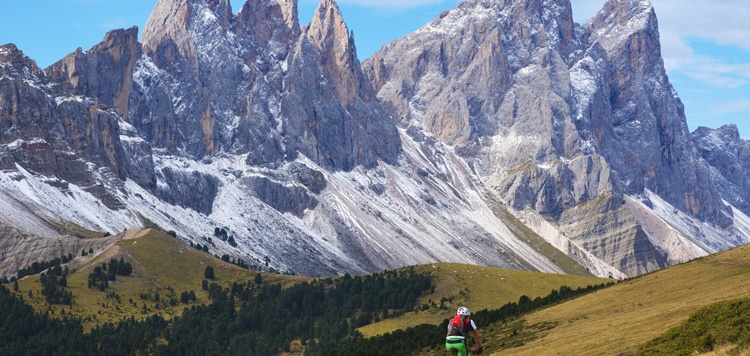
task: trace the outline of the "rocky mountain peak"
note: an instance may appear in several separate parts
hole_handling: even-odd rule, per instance
[[[198,0],[159,0],[154,8],[145,25],[142,36],[142,40],[143,48],[146,53],[158,53],[157,48],[172,44],[181,56],[194,59],[197,55],[195,45],[189,33],[189,23],[191,15],[190,3]],[[172,61],[176,60],[175,53],[171,53],[167,59]]]
[[[604,5],[602,9],[588,22],[586,26],[594,40],[600,42],[604,48],[608,51],[617,46],[628,38],[631,34],[639,32],[647,32],[656,34],[658,39],[658,23],[654,9],[649,0],[609,0]],[[660,46],[657,39],[656,44],[655,49],[659,49]],[[661,56],[660,52],[653,54]]]
[[[132,73],[136,62],[142,54],[141,46],[138,40],[138,30],[136,26],[126,30],[122,29],[108,32],[102,42],[93,47],[85,53],[79,49],[52,65],[47,71],[52,81],[59,83],[58,91],[89,97],[116,110],[120,116],[127,119],[128,113],[128,101],[132,79]]]
[[[44,74],[37,65],[35,61],[26,56],[15,44],[10,43],[0,46],[0,74],[10,75],[39,76]]]
[[[727,151],[730,147],[734,148],[742,144],[746,144],[749,142],[741,139],[737,126],[733,124],[722,126],[716,129],[712,129],[707,127],[698,127],[691,135],[693,141],[697,143],[699,150]],[[734,151],[734,149],[730,149],[730,151]]]
[[[207,4],[210,9],[218,16],[219,22],[223,25],[221,26],[225,28],[229,26],[233,19],[233,11],[229,0],[207,0]]]
[[[300,32],[299,24],[297,16],[297,0],[259,0],[257,1],[247,1],[238,14],[233,31],[251,41],[262,46],[273,47],[269,42],[273,41],[280,44],[284,44],[282,51],[276,50],[275,52],[284,52],[281,57],[285,56],[286,50],[289,44],[295,41]]]
[[[362,90],[363,79],[359,62],[357,58],[353,35],[349,31],[335,0],[323,0],[319,5],[305,34],[307,39],[321,51],[323,61],[322,65],[327,78],[335,80],[336,91],[340,102],[345,106],[350,105],[354,101],[356,96],[363,94],[370,96],[370,90]]]
[[[348,29],[345,23],[342,15],[335,0],[322,0],[315,12],[308,31],[308,38],[321,49],[334,45],[343,45],[339,50],[346,50],[350,40]]]
[[[601,47],[606,54],[609,80],[607,87],[611,112],[612,144],[602,148],[603,153],[615,170],[620,173],[626,194],[639,194],[645,189],[656,193],[682,211],[705,221],[710,221],[724,228],[730,224],[728,207],[723,204],[716,186],[710,183],[710,169],[700,162],[692,143],[686,122],[683,104],[669,81],[662,60],[657,17],[653,8],[648,0],[611,0],[606,3],[603,8],[585,27],[590,35],[590,48]]]
[[[124,47],[135,47],[138,43],[138,28],[134,26],[128,29],[120,29],[107,32],[102,42],[93,47],[92,50],[97,51],[112,51],[113,55],[118,56],[114,51],[119,51]]]
[[[747,193],[750,189],[750,141],[741,139],[736,125],[731,124],[714,129],[700,127],[691,134],[692,141],[695,145],[699,155],[711,166],[715,177],[721,176],[719,187],[723,199],[729,201],[732,205],[745,211],[750,208],[750,198]]]
[[[730,124],[728,125],[724,125],[714,130],[704,127],[699,127],[693,134],[694,137],[697,137],[709,135],[713,135],[721,142],[725,144],[739,144],[742,140],[740,136],[738,128],[735,124]]]
[[[235,16],[228,0],[159,0],[143,31],[143,44],[139,48],[136,28],[109,32],[101,43],[87,51],[79,50],[43,71],[12,45],[0,46],[0,198],[0,217],[19,216],[14,223],[24,227],[28,216],[46,231],[53,220],[93,230],[115,232],[150,221],[193,243],[208,241],[214,254],[229,254],[276,269],[317,274],[354,273],[455,258],[460,262],[559,272],[578,271],[617,276],[634,275],[750,241],[750,196],[750,149],[733,128],[697,131],[691,143],[680,100],[668,80],[661,60],[656,16],[648,1],[612,1],[584,28],[573,24],[570,0],[467,0],[407,37],[387,45],[363,65],[358,62],[354,41],[335,0],[322,0],[309,26],[299,28],[296,0],[249,0]],[[233,232],[236,244],[209,238],[217,226]],[[559,257],[576,259],[581,265],[573,268]]]
[[[298,34],[299,30],[298,9],[298,0],[276,0],[279,4],[283,13],[283,17],[289,28],[294,29]]]

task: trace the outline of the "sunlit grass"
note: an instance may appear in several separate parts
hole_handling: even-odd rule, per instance
[[[666,269],[626,281],[591,294],[528,315],[523,318],[527,326],[545,323],[557,324],[555,328],[538,334],[522,346],[504,351],[516,355],[538,355],[553,351],[558,355],[606,355],[629,354],[637,351],[640,346],[686,320],[693,313],[702,307],[725,300],[750,296],[750,246],[744,246],[730,251]],[[498,330],[502,329],[502,324],[489,327]]]
[[[68,277],[68,287],[65,289],[73,294],[73,302],[72,306],[48,305],[41,293],[42,287],[38,276],[30,276],[19,282],[19,294],[39,312],[48,312],[55,316],[72,315],[81,319],[87,328],[107,322],[115,322],[132,317],[139,319],[155,314],[161,315],[167,319],[180,315],[185,307],[195,304],[206,304],[210,302],[207,292],[202,290],[201,284],[204,279],[206,266],[213,266],[215,279],[208,281],[228,288],[233,283],[252,283],[257,272],[244,269],[221,260],[211,255],[193,248],[158,230],[149,230],[144,236],[135,239],[121,240],[99,255],[83,263],[79,261],[70,265],[77,266]],[[109,283],[109,287],[103,291],[93,288],[88,288],[88,275],[95,267],[121,257],[133,265],[133,274],[129,276],[117,276],[116,280]],[[280,283],[287,285],[310,278],[262,273],[264,283]],[[180,303],[180,293],[194,291],[197,300],[188,304]],[[174,306],[172,300],[179,301]]]
[[[431,307],[424,311],[410,312],[399,317],[385,320],[359,329],[365,336],[372,336],[424,323],[436,324],[453,315],[458,306],[467,306],[473,311],[498,308],[510,302],[517,302],[523,294],[532,298],[546,296],[554,289],[558,289],[562,286],[568,286],[574,289],[590,285],[605,283],[611,280],[588,276],[556,274],[511,270],[489,267],[444,263],[438,263],[416,267],[417,271],[427,272],[434,276],[435,286],[434,292],[419,299],[419,304],[431,304],[432,300],[438,308]],[[444,303],[445,309],[440,308],[442,298],[449,299]]]

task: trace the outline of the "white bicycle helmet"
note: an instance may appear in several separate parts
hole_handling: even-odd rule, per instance
[[[471,314],[468,308],[464,307],[459,307],[457,311],[457,315],[464,315],[468,317]]]

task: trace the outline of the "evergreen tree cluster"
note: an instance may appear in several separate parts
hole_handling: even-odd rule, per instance
[[[187,304],[192,301],[194,303],[197,299],[195,292],[191,290],[190,292],[184,291],[180,294],[180,300],[183,304]]]
[[[230,289],[223,289],[214,282],[208,286],[211,304],[196,306],[184,310],[182,316],[173,319],[171,327],[159,316],[153,316],[143,321],[128,319],[117,324],[107,323],[84,335],[79,320],[56,321],[47,315],[34,314],[32,308],[4,288],[0,288],[0,354],[106,354],[129,355],[139,354],[170,355],[274,355],[288,348],[293,339],[312,346],[315,340],[327,344],[350,338],[359,323],[377,320],[379,310],[391,306],[412,308],[418,295],[430,288],[430,277],[410,272],[390,272],[364,277],[346,276],[340,279],[328,279],[298,284],[285,289],[278,285],[258,284],[255,279],[243,285],[235,283]],[[189,300],[195,293],[182,294]],[[15,332],[5,332],[6,327],[12,328]],[[13,326],[23,323],[25,328]],[[392,299],[387,295],[400,295]]]
[[[248,265],[243,259],[239,258],[235,259],[228,255],[229,254],[225,254],[221,256],[221,260],[235,265],[245,269],[260,270],[260,267],[253,265]]]
[[[0,355],[122,355],[149,354],[148,350],[159,350],[156,340],[162,337],[167,328],[167,322],[159,316],[153,316],[143,321],[131,319],[116,324],[108,323],[94,329],[89,333],[84,333],[82,323],[76,319],[55,319],[46,314],[38,314],[21,298],[8,291],[4,286],[0,286]]]
[[[409,272],[387,272],[363,277],[347,275],[337,280],[327,279],[301,283],[285,289],[278,285],[263,285],[258,288],[256,282],[262,283],[262,277],[244,285],[234,284],[229,290],[222,290],[214,283],[208,286],[211,306],[194,306],[184,311],[182,317],[176,318],[168,337],[170,354],[193,355],[217,354],[242,355],[272,355],[289,348],[291,341],[298,340],[310,347],[316,342],[326,344],[338,342],[356,333],[355,328],[368,324],[378,319],[384,309],[397,309],[389,315],[397,315],[414,307],[418,296],[431,287],[430,276]]]
[[[235,241],[234,237],[230,235],[228,235],[228,231],[224,228],[222,228],[216,227],[214,231],[214,236],[219,238],[223,241],[227,242],[229,244],[233,247],[237,247],[237,243]]]
[[[40,281],[42,285],[42,295],[44,295],[48,303],[53,304],[59,304],[68,305],[72,304],[73,294],[64,289],[67,285],[67,279],[68,271],[67,267],[63,270],[59,264],[51,268],[45,273],[41,273],[40,277]]]
[[[204,245],[200,244],[194,244],[191,240],[190,245],[190,246],[200,251],[207,253],[209,252],[209,248],[208,244]]]
[[[108,286],[108,282],[116,280],[116,275],[127,276],[132,274],[132,267],[131,263],[127,262],[121,257],[119,261],[115,259],[111,259],[108,266],[105,262],[100,266],[96,266],[92,272],[88,275],[88,288],[97,288],[101,291],[104,291]]]
[[[72,255],[68,254],[67,256],[63,256],[59,258],[56,258],[50,261],[37,262],[33,262],[30,266],[23,268],[17,272],[15,277],[11,277],[10,280],[3,278],[0,283],[14,282],[26,276],[38,274],[43,271],[55,266],[60,266],[72,260]]]

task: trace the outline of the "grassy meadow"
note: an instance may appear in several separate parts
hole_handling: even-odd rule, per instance
[[[496,309],[509,302],[517,302],[523,294],[532,299],[547,295],[553,290],[565,286],[575,288],[604,283],[612,280],[588,276],[543,273],[447,263],[436,263],[416,267],[416,271],[432,274],[435,285],[434,292],[420,298],[419,303],[431,306],[433,301],[438,308],[429,308],[423,311],[410,312],[398,317],[365,326],[358,330],[366,336],[372,336],[425,323],[436,324],[453,315],[458,306],[468,306],[473,312],[485,309]],[[441,300],[445,300],[445,309],[440,308]]]
[[[216,279],[209,281],[228,288],[233,283],[251,283],[257,272],[241,268],[184,244],[161,231],[152,229],[136,229],[127,231],[125,237],[100,254],[80,257],[69,264],[70,273],[66,290],[73,294],[73,305],[49,305],[41,293],[42,286],[38,275],[26,277],[19,282],[19,295],[37,311],[59,316],[70,315],[81,318],[88,328],[106,322],[115,322],[132,317],[140,319],[157,313],[168,319],[181,314],[184,308],[196,303],[209,304],[208,292],[201,289],[206,267],[212,266]],[[113,258],[118,260],[122,258],[133,265],[133,273],[129,276],[119,276],[103,291],[88,287],[88,277],[92,270]],[[262,273],[263,282],[290,284],[309,278]],[[181,292],[195,292],[196,301],[188,304],[171,302],[175,299],[179,301]]]
[[[750,296],[750,245],[672,267],[625,281],[611,287],[535,312],[513,321],[486,326],[483,334],[491,354],[535,355],[551,353],[558,355],[623,355],[636,354],[644,344],[686,321],[689,317],[700,309],[724,301]],[[517,335],[525,335],[524,339],[513,344]]]

